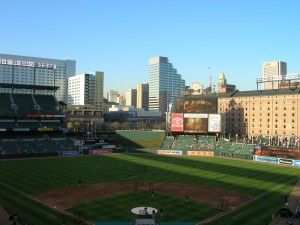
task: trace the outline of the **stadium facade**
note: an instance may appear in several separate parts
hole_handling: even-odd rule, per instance
[[[25,94],[33,94],[32,91],[34,90],[33,86],[38,86],[59,87],[55,92],[47,90],[36,90],[34,94],[54,94],[57,100],[60,101],[67,102],[67,78],[76,74],[76,61],[67,59],[63,60],[35,57],[15,55],[5,54],[0,54],[0,85],[1,83],[0,92],[2,93]],[[18,88],[18,85],[22,85],[23,86]],[[26,88],[26,84],[30,88]]]

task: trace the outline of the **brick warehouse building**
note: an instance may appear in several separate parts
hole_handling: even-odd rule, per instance
[[[264,90],[246,91],[236,91],[232,93],[218,93],[218,111],[222,116],[222,122],[223,132],[231,134],[237,134],[240,136],[246,135],[251,136],[263,136],[274,137],[274,136],[287,138],[293,142],[297,141],[300,134],[299,132],[300,120],[299,116],[300,102],[299,95],[300,89],[296,88],[292,89],[288,88],[289,89]]]

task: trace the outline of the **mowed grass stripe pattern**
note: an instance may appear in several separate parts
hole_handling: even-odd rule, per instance
[[[233,191],[244,193],[254,197],[258,197],[265,193],[263,197],[258,198],[255,202],[228,216],[213,223],[221,225],[227,219],[229,224],[262,224],[255,221],[259,218],[258,222],[262,222],[269,221],[272,212],[278,210],[282,205],[284,196],[288,195],[299,177],[299,171],[297,168],[276,166],[271,164],[256,163],[243,160],[233,160],[222,158],[185,157],[185,156],[176,157],[141,154],[111,154],[113,155],[73,157],[48,158],[20,160],[0,161],[0,177],[2,182],[9,186],[16,188],[29,195],[33,195],[54,189],[75,186],[80,179],[84,184],[119,182],[128,182],[128,174],[132,174],[134,179],[141,182],[160,182],[194,184],[208,186],[214,188],[222,188]],[[31,201],[24,207],[22,204],[18,205],[17,201],[12,204],[15,195],[13,190],[5,192],[0,183],[1,193],[0,203],[10,210],[18,209],[27,218],[36,216],[30,208]],[[112,211],[111,219],[116,218],[127,218],[128,215],[121,214],[117,211]],[[110,209],[114,204],[105,201],[105,204],[111,204]],[[215,210],[212,210],[209,215],[214,214]],[[175,204],[175,202],[170,201],[170,205]],[[254,221],[253,215],[256,215],[256,220]],[[233,216],[240,214],[237,218]],[[275,188],[282,185],[282,188]],[[190,215],[191,220],[194,217]]]
[[[159,212],[155,215],[156,219],[164,221],[183,221],[181,222],[191,221],[198,222],[219,212],[218,210],[211,206],[193,201],[186,202],[184,199],[176,197],[164,195],[159,193],[156,193],[154,198],[151,197],[151,193],[144,191],[140,191],[121,195],[114,197],[108,197],[104,199],[94,201],[87,203],[80,204],[68,210],[70,213],[82,212],[87,219],[95,221],[111,221],[111,215],[115,210],[119,214],[114,216],[114,221],[131,221],[137,218],[137,216],[131,213],[130,209],[137,207],[141,207],[150,206],[158,209],[162,208],[164,212],[161,220]]]

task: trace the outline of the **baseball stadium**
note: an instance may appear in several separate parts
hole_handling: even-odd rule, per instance
[[[297,147],[288,147],[273,146],[266,140],[228,137],[222,133],[222,117],[217,112],[217,98],[181,99],[177,103],[175,112],[167,115],[167,126],[169,130],[153,130],[149,131],[135,130],[119,130],[107,132],[99,132],[99,137],[88,141],[83,133],[69,133],[65,123],[65,116],[61,113],[58,102],[53,95],[42,95],[34,92],[30,94],[0,93],[0,129],[1,133],[0,150],[0,186],[1,224],[28,224],[35,225],[46,224],[50,225],[61,224],[73,225],[78,224],[113,225],[196,225],[207,224],[254,225],[269,224],[277,217],[288,217],[284,223],[295,219],[294,212],[287,206],[298,202],[299,196],[294,195],[299,177],[300,156]],[[25,85],[17,88],[32,88]]]

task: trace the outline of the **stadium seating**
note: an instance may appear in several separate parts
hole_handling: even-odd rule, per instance
[[[74,144],[71,140],[65,139],[67,140],[61,140],[59,141],[61,150],[72,150],[76,149],[75,145]]]
[[[62,124],[60,121],[56,120],[49,120],[47,121],[41,121],[41,126],[44,127],[58,129],[58,128],[63,126],[63,122]]]
[[[61,114],[57,109],[57,103],[54,97],[55,96],[49,95],[34,95],[34,98],[36,102],[36,104],[40,106],[40,113],[45,115],[48,114],[60,115]]]
[[[1,142],[0,143],[0,154],[15,154],[20,153],[20,151],[15,141],[9,141],[5,142],[3,141]]]
[[[37,111],[34,107],[34,102],[32,96],[33,95],[23,94],[14,94],[16,95],[12,95],[13,100],[17,107],[17,111],[18,115],[38,114],[39,114],[38,109]]]
[[[11,101],[10,94],[6,93],[0,93],[0,100],[1,104],[0,111],[0,115],[14,115],[15,113],[15,112],[11,107],[12,103]]]
[[[196,135],[198,136],[192,135],[180,135],[176,137],[172,146],[173,149],[190,150],[212,151],[215,150],[216,146],[215,136],[201,135]]]
[[[0,120],[0,129],[14,128],[18,127],[17,126],[14,120]]]
[[[36,130],[40,127],[41,127],[38,121],[36,120],[18,120],[17,125],[18,128],[30,128],[32,131],[32,129]]]
[[[173,143],[173,139],[174,139],[172,135],[172,137],[168,136],[168,138],[167,136],[161,148],[162,149],[167,149],[171,148]]]

